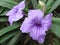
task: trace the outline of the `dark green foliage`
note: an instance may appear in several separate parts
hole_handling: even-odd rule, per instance
[[[29,37],[28,39],[27,35],[29,34],[22,34],[22,33],[19,28],[20,28],[22,20],[17,21],[19,22],[14,22],[14,23],[11,27],[8,22],[8,18],[9,17],[5,16],[7,12],[13,8],[13,6],[17,5],[20,1],[23,1],[21,0],[0,0],[0,43],[3,45],[25,45],[23,44],[28,45],[45,45],[46,42],[42,43],[44,44],[39,44],[39,43],[33,40]],[[55,13],[53,16],[52,21],[52,25],[49,33],[49,30],[47,34],[52,33],[56,36],[57,39],[57,37],[60,38],[60,16],[58,19],[58,12],[57,15]],[[55,9],[59,6],[60,6],[60,0],[40,0],[44,2],[46,6],[46,10],[45,11],[46,13],[50,13],[55,11],[56,13]],[[35,9],[39,8],[38,7],[38,0],[33,0],[29,1],[31,0],[28,1],[26,0],[26,8],[23,10],[27,13],[30,8]],[[59,40],[54,38],[52,42],[53,44],[54,45],[60,45],[60,44]],[[30,2],[33,4],[28,3]],[[54,15],[56,15],[56,16],[55,18]],[[48,45],[48,41],[47,44]],[[59,13],[59,15],[60,15],[60,14]],[[48,37],[48,36],[47,35],[47,37]],[[52,38],[53,38],[53,37],[52,36]],[[29,38],[30,38],[30,39],[29,40]]]

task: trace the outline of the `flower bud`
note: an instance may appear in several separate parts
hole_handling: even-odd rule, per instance
[[[42,7],[42,11],[46,12],[45,11],[46,7],[44,3],[45,2],[39,1],[39,5]]]

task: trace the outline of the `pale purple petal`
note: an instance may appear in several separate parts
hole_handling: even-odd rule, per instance
[[[41,10],[29,10],[28,15],[28,17],[32,18],[36,17],[40,19],[43,18],[44,14]]]
[[[33,26],[29,23],[31,23],[31,19],[29,18],[25,18],[24,22],[23,23],[20,28],[20,29],[23,33],[27,33],[31,31],[31,26]]]
[[[37,32],[38,34],[37,30],[38,32],[37,27],[33,27],[32,31],[28,34],[30,34],[30,38],[31,36],[33,40],[37,40],[38,38],[39,33],[38,35]]]
[[[12,15],[13,16],[9,16],[8,20],[11,26],[13,24],[13,20],[14,16]]]
[[[23,17],[22,11],[19,11],[15,16],[13,15],[9,16],[8,20],[10,23],[11,26],[14,21],[17,21]]]
[[[18,4],[19,9],[22,10],[25,8],[25,0],[23,1]]]
[[[37,42],[40,37],[38,36],[46,35],[45,30],[44,32],[43,28],[39,28],[35,26],[31,29],[32,31],[28,34],[30,34],[30,38],[31,36],[33,40],[37,40]]]
[[[23,17],[24,15],[22,10],[25,8],[25,0],[23,1],[19,4],[15,6],[8,12],[7,12],[6,16],[9,16],[8,20],[10,23],[11,26],[13,22],[16,21],[17,21]]]
[[[45,18],[44,15],[44,13],[40,10],[30,10],[28,13],[28,17],[26,18],[25,19],[20,29],[23,33],[29,33],[30,37],[34,40],[38,41],[39,43],[43,43],[46,35],[45,31],[46,32],[48,30],[51,25],[52,19],[52,13],[48,14]]]
[[[47,31],[51,25],[52,21],[52,15],[54,14],[51,13],[47,15],[46,16],[42,21],[42,27],[45,28],[43,29]]]
[[[16,15],[16,14],[20,9],[22,11],[25,7],[25,1],[22,1],[22,2],[15,6],[8,12],[7,12],[6,16],[15,15]]]
[[[9,12],[7,12],[6,16],[16,15],[16,14],[18,10],[18,6],[14,6]]]
[[[23,12],[19,10],[15,16],[16,17],[12,20],[17,21],[20,19],[24,16]]]
[[[40,35],[38,39],[39,44],[40,43],[43,43],[46,35],[44,34],[42,35]]]

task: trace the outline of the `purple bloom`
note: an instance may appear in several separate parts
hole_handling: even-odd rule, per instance
[[[11,26],[13,22],[16,21],[17,21],[23,17],[23,11],[22,11],[25,7],[25,0],[23,1],[17,5],[12,8],[9,12],[7,12],[6,16],[9,16],[8,22],[9,20],[10,24]]]
[[[44,32],[48,31],[49,27],[50,28],[52,20],[52,13],[49,14],[44,17],[44,13],[40,10],[30,10],[28,13],[28,17],[26,18],[25,19],[20,29],[23,33],[29,33],[29,35],[33,38],[31,39],[36,40],[40,43],[43,43],[46,35],[46,33]]]

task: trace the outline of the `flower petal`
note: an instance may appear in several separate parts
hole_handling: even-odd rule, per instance
[[[24,33],[27,33],[31,31],[31,25],[32,27],[31,20],[30,18],[25,18],[25,19],[22,25],[21,26],[20,30]]]
[[[6,16],[16,15],[16,13],[18,10],[18,6],[14,6],[9,12],[7,12]]]
[[[42,27],[43,27],[45,31],[47,31],[51,25],[52,21],[52,15],[54,14],[51,13],[47,15],[42,21]]]
[[[23,1],[19,4],[13,7],[6,15],[7,16],[9,16],[8,22],[9,20],[10,24],[11,26],[13,22],[13,21],[17,21],[23,17],[23,13],[22,9],[25,8],[25,2],[24,1],[26,0]]]
[[[37,17],[40,19],[43,18],[44,14],[41,10],[29,10],[28,15],[28,17],[32,18]]]
[[[10,23],[11,26],[14,21],[17,21],[23,17],[22,11],[18,11],[16,15],[10,15],[8,19],[8,20]]]
[[[43,35],[42,34],[46,35],[45,31],[41,28],[39,28],[35,26],[31,29],[33,31],[30,32],[30,36],[31,36],[33,40],[37,40],[38,41],[39,36]]]
[[[25,0],[23,1],[18,4],[19,9],[22,10],[25,8]]]
[[[37,32],[37,27],[33,27],[32,31],[28,34],[30,34],[30,38],[31,36],[33,40],[37,40],[38,38],[39,33],[38,35]]]
[[[23,11],[21,11],[19,10],[15,16],[14,21],[18,21],[20,19],[24,16]]]
[[[19,4],[15,6],[8,12],[7,12],[6,16],[15,15],[17,15],[15,14],[19,11],[17,10],[21,10],[22,11],[25,7],[25,0],[23,1]]]
[[[44,35],[39,36],[38,41],[39,43],[43,43],[46,35],[42,34]]]

